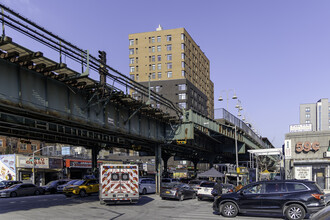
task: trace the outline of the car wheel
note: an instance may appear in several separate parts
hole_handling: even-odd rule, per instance
[[[40,191],[38,190],[37,189],[34,193],[34,195],[40,195]]]
[[[291,204],[293,205],[290,205],[286,208],[285,213],[286,218],[290,220],[299,220],[304,219],[305,215],[305,210],[301,205],[295,204]]]
[[[194,193],[192,197],[192,199],[196,199],[196,193]]]
[[[226,202],[222,207],[222,208],[221,212],[224,217],[235,217],[238,213],[238,209],[236,205],[234,203],[230,202]]]
[[[80,197],[85,197],[86,195],[86,194],[85,190],[81,190],[79,193]]]
[[[16,197],[17,195],[17,193],[15,192],[11,192],[10,195],[10,197]]]
[[[184,195],[182,193],[179,197],[179,201],[183,201],[184,199]]]
[[[145,195],[147,194],[147,189],[145,188],[142,190],[142,194]]]

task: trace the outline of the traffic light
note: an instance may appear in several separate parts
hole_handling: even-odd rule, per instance
[[[99,57],[101,64],[105,65],[106,63],[106,52],[104,51],[98,51],[99,53]]]

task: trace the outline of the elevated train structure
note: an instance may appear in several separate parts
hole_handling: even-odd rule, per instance
[[[161,174],[161,158],[166,169],[168,158],[174,155],[180,158],[193,161],[196,167],[198,162],[207,162],[211,163],[232,161],[235,156],[235,134],[233,125],[237,127],[237,137],[240,159],[249,160],[248,149],[272,148],[251,130],[247,129],[245,124],[237,119],[233,120],[225,117],[219,121],[207,118],[191,110],[183,111],[167,99],[132,80],[106,64],[105,52],[100,51],[100,59],[95,58],[86,51],[79,48],[23,17],[4,5],[0,4],[1,11],[0,20],[3,25],[3,31],[0,40],[0,134],[8,136],[81,146],[92,149],[92,166],[96,169],[97,154],[100,149],[108,149],[112,147],[131,149],[147,152],[152,155],[156,155],[156,167],[158,179]],[[60,63],[45,57],[41,51],[33,51],[16,42],[10,37],[5,35],[5,26],[14,29],[59,53]],[[82,66],[81,73],[68,67],[60,58],[64,55]],[[129,90],[134,90],[140,94],[141,100],[136,100],[129,95]],[[100,80],[96,80],[89,77],[92,71],[100,76]],[[152,105],[151,102],[159,104],[159,109]],[[269,157],[270,163],[277,158]],[[126,88],[126,93],[119,88]],[[107,78],[112,84],[107,83]]]

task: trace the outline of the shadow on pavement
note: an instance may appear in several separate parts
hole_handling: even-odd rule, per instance
[[[138,202],[139,203],[133,204],[128,203],[130,202],[124,202],[112,204],[108,204],[107,206],[114,206],[118,205],[123,206],[132,206],[130,205],[138,206],[142,206],[154,200],[155,199],[148,197],[150,196],[140,196],[140,198]]]
[[[96,208],[107,207],[100,204],[98,195],[93,195],[85,197],[74,196],[68,198],[61,194],[54,194],[52,195],[29,196],[25,197],[5,198],[0,198],[0,214],[2,214],[19,211],[24,211],[36,209],[46,208],[58,206],[72,206],[87,203],[98,203]],[[141,196],[137,204],[116,204],[114,205],[138,206],[142,206],[154,200],[147,196]],[[113,205],[107,205],[110,206],[115,206]]]

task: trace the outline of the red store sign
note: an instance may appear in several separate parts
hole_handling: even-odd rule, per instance
[[[320,149],[320,145],[319,142],[315,141],[317,142],[312,142],[312,143],[308,141],[304,142],[305,143],[301,142],[297,142],[296,145],[296,152],[300,153],[300,152],[304,151],[305,152],[313,151],[315,152],[319,150]]]

